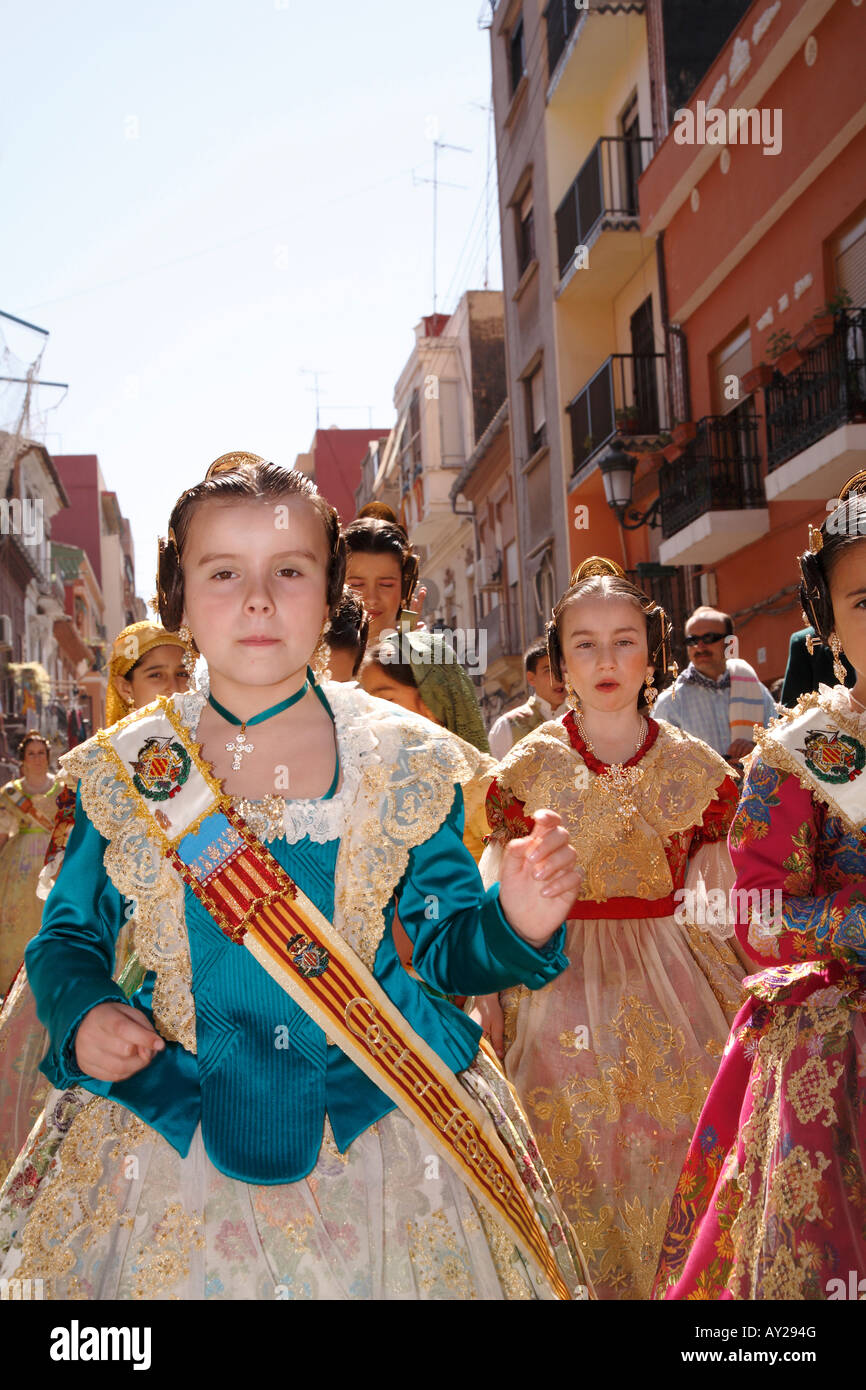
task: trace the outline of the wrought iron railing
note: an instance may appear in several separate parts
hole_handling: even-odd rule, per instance
[[[557,209],[555,215],[559,274],[562,279],[571,265],[579,246],[588,247],[599,225],[621,230],[635,230],[639,225],[637,181],[652,156],[653,139],[647,137],[602,137],[593,148]]]
[[[616,434],[654,435],[664,428],[662,403],[666,400],[665,372],[666,360],[664,353],[642,355],[612,354],[566,407],[571,423],[573,472],[577,472],[590,457]]]
[[[762,481],[757,418],[752,410],[742,407],[726,416],[707,416],[698,421],[696,437],[679,458],[662,466],[659,473],[659,487],[663,538],[667,539],[709,511],[761,508],[767,505]]]
[[[836,313],[833,334],[806,350],[804,363],[786,377],[777,371],[765,394],[767,433],[768,472],[772,471],[843,424],[852,421],[866,421],[866,309],[858,307]]]

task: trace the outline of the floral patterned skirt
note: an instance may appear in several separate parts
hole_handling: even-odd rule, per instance
[[[505,1069],[525,1106],[543,1158],[587,1261],[597,1297],[605,1299],[649,1299],[671,1200],[694,1127],[717,1068],[731,1022],[741,1002],[743,969],[729,943],[666,916],[658,918],[568,921],[565,951],[571,965],[555,980],[533,993],[522,986],[502,994],[505,1017]]]
[[[22,965],[0,1009],[0,1184],[5,1179],[41,1114],[52,1087],[39,1068],[49,1049],[49,1035],[38,1019],[35,1000],[25,970]],[[129,998],[141,984],[144,973],[131,949],[132,935],[131,924],[125,924],[118,936],[114,955],[120,969],[115,978]]]
[[[53,1093],[38,1130],[14,1166],[0,1194],[0,1277],[41,1280],[45,1299],[526,1299],[555,1297],[545,1277],[532,1272],[507,1234],[406,1117],[394,1110],[360,1135],[343,1155],[338,1152],[327,1123],[317,1164],[306,1179],[282,1185],[254,1185],[223,1175],[209,1160],[198,1128],[185,1159],[150,1127],[117,1103],[77,1090]],[[589,1297],[586,1273],[533,1144],[502,1077],[486,1059],[461,1075],[522,1155],[521,1168],[561,1272],[574,1297]]]
[[[774,968],[745,981],[751,995],[735,1021],[722,1066],[708,1097],[679,1180],[662,1249],[654,1297],[687,1300],[835,1300],[866,1295],[866,972],[846,969],[837,962]]]

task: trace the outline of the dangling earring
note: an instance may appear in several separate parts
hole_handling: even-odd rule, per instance
[[[317,684],[321,684],[324,680],[331,680],[331,672],[329,668],[330,648],[325,639],[326,624],[319,636],[316,646],[310,658],[310,665]]]
[[[654,671],[652,671],[646,676],[644,691],[644,701],[651,710],[658,695],[658,691],[654,684]]]
[[[125,697],[125,703],[132,709],[135,704],[135,700],[133,695],[129,695]]]
[[[829,645],[833,655],[833,668],[837,681],[841,684],[845,684],[847,673],[841,659],[842,649],[841,642],[835,631],[830,634],[829,641]]]
[[[582,708],[580,697],[574,689],[567,671],[564,676],[564,682],[566,693],[566,700],[571,709],[577,712]]]
[[[198,657],[195,648],[193,635],[185,623],[178,629],[178,635],[183,642],[185,648],[182,662],[186,670],[191,684],[193,683],[194,675]]]

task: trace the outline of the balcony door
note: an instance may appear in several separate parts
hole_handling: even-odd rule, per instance
[[[635,91],[619,118],[620,132],[623,142],[620,148],[622,153],[621,162],[622,178],[620,210],[635,215],[638,211],[638,182],[641,172],[641,151],[637,93]]]
[[[644,433],[654,433],[659,431],[659,413],[652,303],[650,295],[631,317],[630,324],[633,376],[634,404],[637,408],[639,432]]]

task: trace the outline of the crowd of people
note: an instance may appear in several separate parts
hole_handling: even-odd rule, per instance
[[[682,634],[689,664],[677,671],[670,616],[604,556],[584,560],[524,658],[528,698],[485,729],[475,688],[443,635],[424,626],[418,559],[395,515],[377,503],[345,528],[307,478],[245,453],[222,457],[175,503],[159,553],[155,623],[133,624],[114,641],[105,727],[51,769],[38,734],[21,740],[21,776],[0,792],[0,993],[0,1278],[42,1279],[46,1298],[830,1299],[840,1270],[863,1270],[866,1257],[866,828],[866,547],[866,474],[842,490],[846,526],[832,512],[798,559],[806,630],[795,633],[778,700],[738,654],[732,616],[704,606],[691,613]]]

